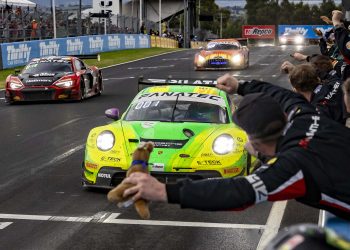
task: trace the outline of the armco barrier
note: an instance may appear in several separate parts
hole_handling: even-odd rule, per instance
[[[0,69],[10,68],[25,65],[33,58],[57,55],[75,55],[94,54],[98,53],[118,50],[142,48],[151,48],[151,43],[150,36],[146,35],[132,34],[115,34],[113,35],[107,35],[85,36],[65,38],[42,40],[23,42],[5,43],[1,44],[1,60],[2,64]]]
[[[332,26],[330,25],[279,25],[278,28],[278,36],[282,35],[285,32],[297,30],[298,31],[302,34],[303,34],[306,39],[319,39],[319,38],[315,33],[313,30],[313,28],[315,28],[321,30],[322,32],[323,33],[328,30],[332,28]]]

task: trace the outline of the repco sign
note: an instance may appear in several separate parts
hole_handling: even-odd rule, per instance
[[[242,26],[242,36],[243,38],[262,39],[274,39],[275,37],[275,30],[276,30],[274,25],[246,25]]]

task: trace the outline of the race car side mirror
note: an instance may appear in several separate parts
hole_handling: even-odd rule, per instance
[[[117,119],[118,121],[120,117],[119,115],[120,113],[118,108],[109,108],[111,109],[107,109],[105,112],[106,117],[112,119],[116,121]]]

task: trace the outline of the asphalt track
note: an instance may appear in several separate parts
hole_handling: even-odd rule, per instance
[[[195,50],[184,50],[177,52],[103,69],[105,89],[102,96],[89,99],[81,103],[74,102],[64,103],[33,103],[7,106],[0,98],[0,174],[0,249],[243,249],[261,249],[266,240],[282,228],[291,224],[307,222],[318,223],[319,211],[299,204],[293,201],[287,203],[261,204],[241,212],[204,212],[187,209],[182,211],[177,205],[151,203],[152,220],[141,221],[132,208],[120,209],[107,201],[105,192],[90,192],[82,189],[80,179],[85,140],[90,129],[110,122],[104,115],[104,111],[111,107],[118,107],[123,112],[137,92],[137,77],[162,78],[170,75],[174,78],[216,78],[225,72],[211,71],[194,72],[192,63]],[[300,47],[289,46],[287,47],[256,47],[251,49],[249,69],[231,72],[239,79],[262,79],[280,86],[288,87],[287,77],[278,70],[283,60],[290,60],[289,54],[297,50],[307,54],[317,53],[317,47],[313,46]]]

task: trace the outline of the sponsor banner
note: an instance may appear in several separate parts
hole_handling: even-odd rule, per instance
[[[331,29],[332,29],[333,26],[331,25],[279,25],[278,28],[278,36],[282,35],[283,33],[293,31],[297,31],[301,34],[307,39],[319,39],[319,38],[315,33],[313,30],[313,29],[317,29],[321,31],[323,33]]]
[[[129,34],[114,34],[112,35],[106,35],[86,36],[63,38],[23,42],[5,43],[1,44],[2,63],[3,65],[3,69],[26,65],[31,59],[41,57],[59,55],[57,56],[70,55],[82,55],[95,54],[103,52],[127,49],[146,48],[151,48],[151,43],[149,35]]]
[[[242,36],[243,38],[262,39],[274,39],[275,37],[275,35],[276,29],[274,25],[243,25],[242,28]]]

